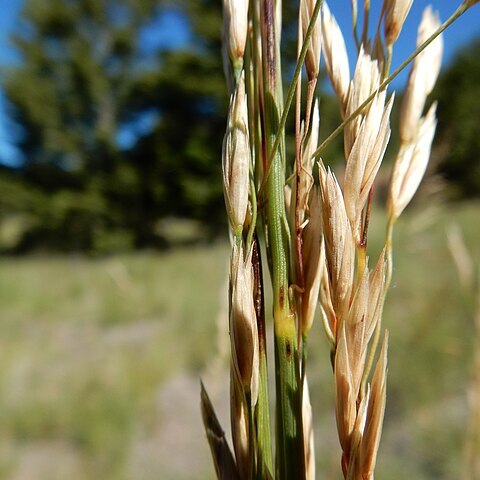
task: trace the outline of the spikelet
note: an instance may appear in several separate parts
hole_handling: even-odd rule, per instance
[[[363,436],[361,456],[361,479],[373,480],[373,474],[375,467],[377,454],[382,431],[386,400],[387,355],[388,347],[388,332],[386,332],[371,384],[371,394],[368,407],[367,419]]]
[[[357,415],[352,434],[349,456],[348,472],[347,479],[362,479],[360,472],[361,468],[361,448],[363,441],[363,436],[367,417],[368,405],[371,393],[370,389],[368,385],[366,395],[362,398],[358,407]]]
[[[390,136],[390,114],[393,103],[393,95],[385,106],[386,91],[382,91],[373,99],[370,109],[360,125],[356,138],[347,161],[344,186],[345,207],[356,242],[360,243],[361,214],[365,206],[369,193],[381,164]]]
[[[365,52],[363,45],[360,49],[353,80],[350,83],[346,112],[347,117],[354,113],[373,92],[377,90],[380,84],[380,73],[377,61],[371,58],[371,56]],[[365,107],[364,111],[354,119],[345,127],[344,142],[345,157],[348,158],[351,150],[356,139],[364,117],[371,107],[371,103],[370,106]]]
[[[250,155],[251,157],[249,139],[247,102],[245,88],[244,72],[242,72],[234,94],[231,98],[227,131],[224,138],[222,156],[223,186],[227,213],[234,233],[242,230],[244,223],[248,204]]]
[[[349,358],[345,329],[343,325],[338,333],[338,337],[337,348],[335,356],[334,372],[335,394],[336,420],[339,439],[343,452],[349,452],[352,433],[356,418],[356,397],[353,390],[353,384],[351,368]]]
[[[364,368],[367,345],[365,339],[366,323],[369,307],[368,303],[369,299],[369,278],[368,269],[365,269],[363,276],[358,286],[352,303],[345,321],[345,326],[346,342],[348,350],[349,365],[351,369],[353,394],[357,398],[360,388]]]
[[[343,36],[341,31],[335,19],[331,13],[325,0],[322,6],[322,32],[323,40],[322,47],[326,70],[336,95],[340,103],[342,116],[345,116],[350,78],[350,73],[348,57]]]
[[[237,468],[240,478],[248,478],[250,461],[249,454],[249,430],[247,404],[240,380],[233,365],[230,370],[230,412],[232,437]]]
[[[384,0],[383,9],[385,13],[384,30],[387,46],[391,46],[397,41],[406,18],[414,0]]]
[[[426,170],[430,154],[431,147],[436,127],[436,119],[435,115],[436,107],[436,103],[434,103],[429,110],[425,117],[421,119],[417,136],[413,143],[402,146],[397,156],[391,178],[387,208],[389,217],[396,220],[410,201],[415,193],[421,181]]]
[[[348,310],[353,281],[354,271],[355,246],[346,212],[342,193],[336,178],[330,170],[326,170],[323,163],[319,163],[319,173],[323,210],[323,223],[327,262],[329,274],[332,302],[337,319],[341,318]]]
[[[317,17],[310,39],[305,59],[305,66],[308,78],[309,81],[316,80],[319,71],[321,48],[322,38],[320,17]],[[300,10],[303,35],[305,37],[315,6],[315,0],[300,0]]]
[[[227,47],[229,57],[233,65],[237,65],[243,63],[248,27],[248,14],[249,0],[223,0],[223,7],[224,29],[224,43]]]
[[[407,143],[413,141],[417,133],[419,123],[425,104],[427,96],[431,93],[437,78],[440,70],[443,47],[443,43],[442,36],[439,36],[422,52],[418,56],[415,60],[411,69],[405,94],[401,107],[400,116],[400,124],[399,129],[402,142]],[[421,45],[440,25],[438,14],[434,14],[429,6],[427,7],[423,14],[421,23],[419,27],[417,39],[417,46]]]
[[[258,393],[259,358],[258,333],[255,309],[253,299],[253,285],[252,248],[248,253],[244,261],[243,248],[234,244],[232,255],[231,276],[231,295],[230,332],[231,337],[233,365],[240,383],[245,391],[250,393],[252,407],[256,404]]]

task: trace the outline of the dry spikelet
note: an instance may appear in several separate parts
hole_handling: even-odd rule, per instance
[[[348,455],[350,447],[351,436],[356,418],[356,396],[354,395],[351,369],[349,359],[345,330],[343,325],[338,333],[337,349],[335,356],[334,372],[336,417],[339,440],[343,451]]]
[[[245,88],[244,72],[242,72],[235,92],[231,99],[227,131],[224,138],[222,156],[223,185],[227,213],[232,227],[235,232],[242,229],[245,219],[248,204],[249,184],[250,150],[248,127],[248,119],[247,102]]]
[[[218,420],[211,402],[202,382],[201,383],[201,409],[202,417],[215,466],[216,475],[219,480],[239,480],[236,464],[225,436],[225,434]]]
[[[252,250],[251,248],[245,260],[242,247],[238,248],[235,243],[232,254],[231,306],[230,321],[230,329],[233,364],[239,381],[246,392],[250,392],[252,407],[256,404],[258,393],[259,359],[258,331],[253,296],[253,271],[251,262]]]
[[[250,468],[249,445],[249,431],[247,406],[245,397],[240,380],[233,365],[231,366],[230,373],[230,409],[232,438],[238,472],[241,479],[248,478]]]
[[[319,173],[323,211],[323,224],[326,254],[333,305],[337,319],[341,319],[348,310],[353,281],[354,273],[355,246],[346,212],[342,193],[339,184],[330,169],[325,170],[323,163],[319,163]]]
[[[407,86],[401,108],[399,129],[402,142],[412,142],[417,134],[418,126],[425,104],[427,96],[431,93],[437,78],[440,70],[443,48],[443,42],[441,34],[422,52],[418,55],[413,64],[410,72]],[[417,46],[423,44],[440,25],[440,21],[437,14],[433,13],[431,7],[427,7],[424,12],[421,23],[419,27],[417,39]]]
[[[305,375],[302,392],[302,419],[303,425],[304,447],[306,474],[306,480],[315,480],[315,458],[314,435],[313,424],[312,409],[310,399],[307,377]]]
[[[382,431],[386,400],[387,355],[388,351],[388,332],[385,332],[384,339],[371,384],[371,396],[369,402],[366,422],[361,449],[361,469],[362,479],[373,480],[373,475],[375,467],[377,454]]]
[[[391,178],[387,209],[390,218],[396,220],[410,201],[415,193],[422,179],[427,167],[436,126],[436,119],[435,115],[436,107],[436,103],[434,103],[429,110],[426,116],[420,120],[416,139],[412,143],[402,146],[397,156]]]
[[[324,55],[325,66],[331,83],[341,106],[342,115],[345,116],[350,78],[349,62],[344,39],[341,31],[335,19],[331,13],[325,0],[322,6],[322,33],[323,39],[322,48]]]
[[[249,0],[223,0],[224,35],[225,39],[224,44],[228,45],[228,54],[232,63],[236,64],[243,59],[245,49],[248,27],[248,14]]]
[[[393,45],[397,40],[413,2],[413,0],[384,0],[383,9],[385,13],[384,27],[384,31],[387,45]]]
[[[369,193],[381,164],[390,136],[390,114],[393,103],[393,95],[385,105],[386,92],[382,91],[374,98],[367,114],[362,121],[356,138],[347,161],[345,174],[344,189],[345,207],[356,242],[360,242],[361,215],[367,201]]]
[[[378,66],[378,62],[367,53],[362,46],[360,49],[353,80],[350,83],[346,112],[347,117],[357,110],[362,104],[372,93],[378,89],[380,82],[380,72]],[[365,107],[364,111],[354,119],[345,127],[344,140],[345,157],[348,158],[351,150],[358,134],[359,129],[364,117],[372,104],[369,106]]]
[[[353,480],[362,478],[360,473],[361,467],[361,448],[366,421],[368,405],[370,397],[370,386],[368,386],[366,394],[361,400],[359,404],[356,421],[353,429],[351,441],[347,480]]]
[[[305,61],[305,66],[309,82],[317,78],[319,70],[322,38],[321,29],[321,22],[319,17],[317,17],[310,39]],[[302,29],[304,37],[308,28],[315,6],[315,0],[300,0],[300,10],[302,25]]]
[[[321,204],[320,193],[315,187],[311,194],[309,213],[309,221],[303,232],[303,258],[305,279],[304,292],[302,298],[302,330],[304,334],[308,333],[313,323],[314,318],[319,295],[321,277],[325,262],[325,250],[321,248],[322,238],[322,231]]]
[[[362,378],[364,368],[367,345],[365,339],[366,323],[369,306],[369,278],[368,269],[366,268],[356,291],[345,322],[346,343],[347,343],[349,362],[352,374],[352,383],[354,396],[357,398]]]

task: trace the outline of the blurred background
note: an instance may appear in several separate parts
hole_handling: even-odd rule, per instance
[[[210,455],[201,424],[199,406],[199,378],[203,377],[224,426],[228,431],[228,353],[226,287],[228,244],[220,170],[220,155],[228,102],[221,60],[221,2],[217,0],[0,0],[0,480],[154,479],[213,479]],[[377,476],[382,479],[455,479],[464,478],[468,458],[480,458],[480,394],[479,364],[474,369],[475,343],[475,280],[480,260],[480,35],[480,6],[474,7],[445,34],[444,68],[432,97],[439,101],[439,123],[429,171],[416,199],[399,222],[394,241],[395,271],[384,320],[390,332],[389,397]],[[340,454],[334,425],[332,380],[327,343],[318,321],[312,332],[310,374],[320,478],[338,479]],[[382,207],[391,164],[396,152],[397,109],[393,115],[392,141],[378,183],[371,227],[371,256],[375,258],[384,241],[385,218]],[[400,37],[392,65],[398,65],[415,47],[416,30],[427,1],[416,0]],[[296,2],[285,2],[283,62],[288,81],[296,43]],[[326,80],[321,82],[321,137],[325,138],[339,122],[338,107]],[[331,4],[352,53],[350,1],[341,0]],[[336,142],[325,154],[325,160],[342,172],[342,145]],[[450,0],[431,1],[444,21],[458,5]],[[398,104],[408,71],[394,81]],[[377,15],[381,1],[371,5]]]

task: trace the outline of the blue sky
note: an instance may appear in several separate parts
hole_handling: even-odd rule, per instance
[[[447,19],[462,0],[414,0],[413,6],[407,19],[394,52],[393,67],[399,64],[415,48],[417,27],[424,9],[429,4],[440,13],[441,21]],[[173,48],[189,45],[188,25],[178,16],[173,13],[166,16],[156,19],[146,30],[142,36],[142,42],[151,47],[161,45]],[[474,37],[480,35],[480,4],[473,7],[446,31],[444,35],[444,59],[443,66],[448,65],[457,50],[468,44]],[[0,0],[0,68],[14,64],[17,59],[15,52],[9,43],[8,38],[18,25],[20,11],[24,0]],[[11,131],[11,125],[6,114],[5,101],[0,88],[0,159],[13,165],[19,162],[19,155],[8,136]],[[330,7],[344,33],[348,51],[354,53],[354,45],[351,33],[351,23],[350,0],[330,0]],[[371,0],[373,17],[377,19],[381,4],[381,0]],[[405,81],[407,72],[403,72],[394,83],[395,88],[401,88]],[[132,132],[124,131],[121,138],[127,143],[132,140]],[[359,8],[363,4],[362,0],[358,0]]]

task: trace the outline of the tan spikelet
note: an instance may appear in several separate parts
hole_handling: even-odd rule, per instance
[[[305,66],[309,82],[317,78],[319,70],[322,38],[321,29],[321,21],[319,16],[318,16],[311,35],[305,59]],[[304,37],[309,26],[316,2],[315,0],[300,0],[300,10],[302,25],[302,29]]]
[[[335,399],[336,417],[339,440],[343,451],[348,453],[350,448],[351,435],[356,419],[356,396],[354,395],[351,369],[349,359],[348,349],[346,341],[345,328],[341,326],[338,336],[338,340],[334,367]]]
[[[380,80],[380,73],[377,61],[371,58],[371,56],[361,46],[353,79],[350,83],[346,113],[347,117],[357,110],[370,95],[379,88]],[[367,106],[362,114],[359,115],[354,119],[345,127],[344,142],[345,157],[348,158],[359,131],[363,118],[368,111],[370,107]]]
[[[382,91],[375,97],[367,114],[360,125],[356,138],[347,161],[345,174],[344,189],[345,206],[356,242],[360,244],[361,236],[361,215],[367,201],[369,193],[381,164],[390,136],[390,114],[393,103],[393,95],[385,106],[386,91]]]
[[[414,141],[410,144],[402,146],[397,156],[391,178],[387,210],[390,217],[396,220],[413,197],[423,177],[427,167],[430,155],[431,147],[437,123],[435,115],[436,107],[436,103],[434,103],[424,118],[420,120],[417,135]]]
[[[350,78],[350,71],[348,57],[343,36],[341,31],[335,19],[331,13],[325,0],[322,6],[322,34],[323,38],[322,47],[326,70],[335,93],[340,103],[342,115],[345,116]]]
[[[437,78],[440,70],[443,48],[443,42],[441,34],[422,52],[418,55],[413,64],[410,72],[407,86],[401,107],[399,129],[402,142],[407,143],[413,141],[417,134],[420,118],[423,112],[427,96],[431,93]],[[440,21],[437,14],[433,13],[430,7],[427,7],[423,14],[422,21],[419,27],[417,42],[417,46],[423,43],[440,25]]]
[[[253,272],[251,260],[253,250],[249,251],[247,256],[244,260],[243,249],[234,245],[232,256],[231,306],[230,321],[230,329],[233,364],[239,380],[245,391],[251,393],[252,407],[256,404],[258,393],[259,359],[258,333],[255,309],[253,299]]]
[[[352,434],[348,468],[347,479],[361,479],[361,450],[364,432],[367,416],[368,407],[370,396],[370,386],[368,386],[366,394],[360,402],[355,423]]]
[[[244,57],[248,26],[248,14],[249,0],[223,0],[223,7],[224,29],[224,37],[229,56],[234,65]]]
[[[337,318],[341,318],[347,312],[351,295],[354,273],[355,245],[346,212],[342,193],[339,185],[334,175],[330,170],[326,170],[321,162],[319,168],[320,183],[322,198],[323,223],[326,254],[333,305]]]
[[[248,478],[250,466],[249,449],[249,437],[248,414],[246,401],[242,386],[235,369],[232,364],[230,371],[230,409],[232,437],[237,467],[240,478]]]
[[[250,148],[248,129],[248,120],[247,101],[245,87],[244,73],[242,71],[235,93],[231,98],[227,131],[223,141],[222,164],[224,194],[227,212],[232,228],[236,232],[242,229],[245,219],[248,203],[249,186]]]
[[[387,45],[393,45],[397,40],[413,2],[413,0],[384,0],[383,9],[385,13],[384,28],[385,36]]]
[[[369,304],[369,278],[368,269],[365,269],[363,276],[356,290],[355,295],[345,322],[345,328],[349,362],[352,374],[352,379],[353,393],[356,399],[359,391],[362,378],[365,360],[367,344],[365,340],[366,323],[367,319]]]
[[[373,473],[375,468],[377,453],[381,436],[386,402],[387,352],[388,354],[388,332],[386,332],[371,384],[371,396],[369,401],[366,424],[363,437],[361,457],[362,459],[362,479],[373,479]]]

